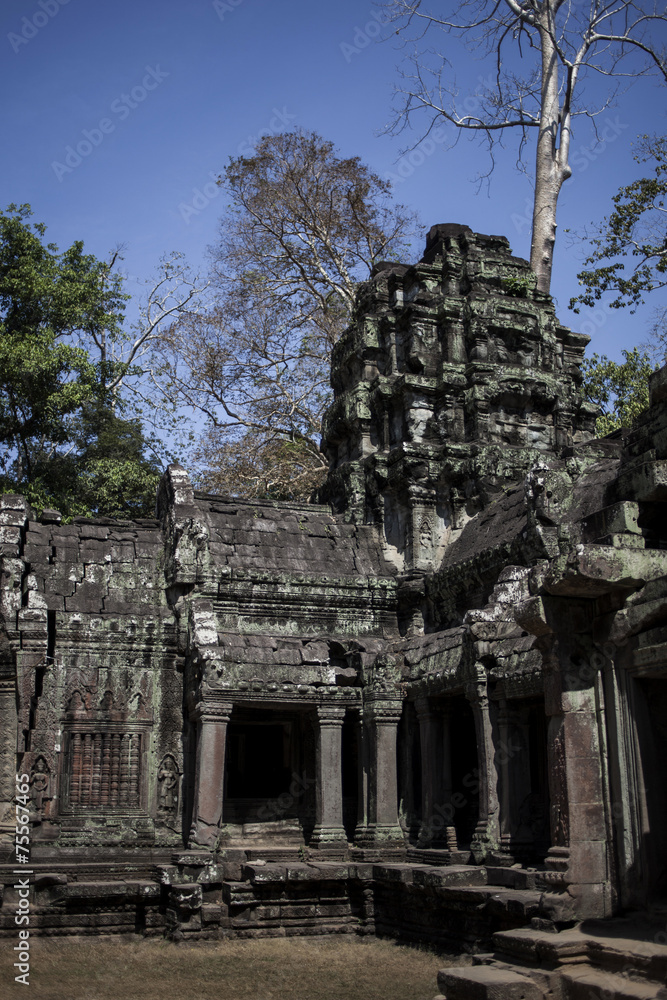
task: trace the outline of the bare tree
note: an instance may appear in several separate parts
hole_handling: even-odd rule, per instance
[[[443,120],[452,124],[458,132],[478,133],[485,140],[493,158],[494,148],[509,129],[519,133],[519,162],[532,129],[536,135],[531,265],[538,277],[538,287],[547,293],[550,287],[558,198],[564,181],[571,175],[570,158],[573,117],[578,113],[594,120],[603,108],[576,105],[575,100],[585,75],[632,78],[653,72],[667,82],[667,58],[654,39],[667,21],[664,5],[650,0],[462,0],[451,15],[428,11],[421,0],[393,0],[390,16],[403,40],[415,42],[409,61],[412,67],[402,75],[403,85],[398,89],[399,101],[390,129],[399,132],[419,111],[428,113],[427,132]],[[439,49],[425,49],[425,39],[438,32],[462,38],[469,49],[494,61],[494,72],[471,103],[461,98],[447,58]]]
[[[390,187],[357,158],[339,158],[332,143],[314,133],[292,132],[263,138],[254,155],[231,160],[221,179],[231,203],[221,222],[219,243],[212,249],[214,302],[208,309],[182,317],[160,341],[163,391],[175,404],[192,407],[206,419],[206,429],[195,456],[200,464],[200,485],[242,495],[307,499],[326,469],[319,447],[322,414],[329,401],[330,353],[348,321],[359,282],[368,278],[374,265],[382,259],[400,259],[416,226],[414,214],[391,201]]]
[[[391,184],[372,172],[358,157],[342,158],[337,155],[333,143],[312,132],[293,131],[263,138],[253,157],[231,159],[220,180],[233,200],[220,223],[220,243],[212,249],[215,279],[220,289],[249,282],[256,288],[256,276],[260,275],[265,296],[289,302],[308,320],[327,317],[332,306],[349,314],[359,280],[367,277],[377,260],[399,259],[415,226],[415,214],[391,200]]]
[[[112,329],[91,324],[79,331],[77,343],[88,351],[98,355],[104,391],[111,409],[115,410],[123,389],[145,401],[154,391],[151,359],[156,342],[161,338],[166,327],[172,324],[177,317],[188,313],[208,286],[209,282],[192,273],[182,253],[174,251],[161,258],[155,274],[144,282],[145,292],[139,304],[139,319],[126,330],[121,324]],[[123,248],[118,248],[111,256],[99,279],[100,285],[121,289],[124,276],[117,269],[122,260]]]
[[[305,323],[293,308],[270,297],[250,295],[247,288],[202,313],[192,313],[172,325],[161,340],[161,383],[169,400],[204,416],[205,429],[192,456],[200,472],[200,484],[211,490],[248,496],[307,498],[327,468],[319,447],[322,413],[329,396],[329,348],[320,323]]]

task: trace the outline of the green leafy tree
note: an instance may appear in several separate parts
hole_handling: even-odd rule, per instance
[[[594,249],[585,263],[592,266],[579,273],[578,278],[586,291],[570,300],[570,307],[577,313],[582,305],[592,306],[606,294],[616,294],[609,304],[612,308],[629,307],[633,313],[646,294],[667,286],[667,216],[665,206],[667,191],[667,137],[643,136],[635,158],[638,163],[653,163],[653,173],[620,188],[613,198],[614,210],[601,224],[591,242]],[[595,427],[601,436],[630,423],[649,405],[649,376],[665,359],[665,310],[658,310],[648,343],[623,352],[624,362],[618,363],[596,354],[585,362],[584,383],[589,398],[601,407],[602,412]]]
[[[125,299],[120,276],[113,273],[110,265],[84,253],[81,241],[61,253],[54,244],[44,242],[45,226],[29,223],[30,207],[10,205],[6,213],[0,214],[0,490],[22,492],[36,507],[55,506],[68,515],[124,512],[152,513],[156,470],[154,464],[142,458],[145,445],[138,422],[123,420],[115,411],[108,384],[114,381],[114,367],[106,356],[92,360],[84,345],[86,341],[120,336]]]
[[[636,347],[631,350],[623,350],[624,363],[613,362],[608,357],[595,354],[584,360],[583,370],[584,378],[583,387],[588,399],[601,408],[601,413],[596,422],[596,431],[599,436],[604,436],[621,427],[630,426],[638,415],[649,407],[649,377],[657,368],[647,352]]]
[[[104,328],[116,330],[122,319],[123,300],[118,281],[109,281],[106,265],[85,253],[80,241],[61,254],[53,244],[43,244],[44,226],[28,224],[29,206],[10,206],[7,214],[0,215],[0,439],[3,443],[2,470],[13,478],[18,488],[33,477],[36,465],[51,458],[69,439],[68,423],[74,413],[98,392],[99,372],[84,349],[71,342],[78,331]]]
[[[643,136],[635,160],[639,163],[653,163],[653,173],[620,188],[613,198],[614,210],[601,224],[591,242],[594,249],[584,263],[592,266],[581,271],[578,276],[586,291],[571,300],[570,307],[578,312],[580,305],[591,306],[606,293],[613,292],[617,296],[609,303],[612,308],[631,307],[632,313],[644,299],[645,294],[667,286],[667,208],[665,204],[667,193],[667,136]],[[626,269],[626,262],[631,262],[632,266]]]

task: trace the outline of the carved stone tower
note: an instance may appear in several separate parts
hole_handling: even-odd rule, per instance
[[[323,447],[332,469],[320,496],[351,521],[380,525],[387,557],[402,571],[419,574],[437,568],[447,548],[471,517],[523,477],[536,458],[562,455],[567,448],[592,437],[595,413],[582,397],[579,368],[588,337],[570,331],[558,322],[551,297],[538,291],[528,261],[513,257],[505,237],[474,234],[467,226],[451,224],[431,227],[422,260],[415,266],[381,262],[360,293],[354,320],[335,348],[333,366],[334,402],[325,417]]]

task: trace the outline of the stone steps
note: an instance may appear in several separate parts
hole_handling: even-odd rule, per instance
[[[568,1000],[589,1000],[593,997],[609,1000],[667,1000],[667,988],[659,983],[632,979],[619,973],[614,974],[600,969],[595,969],[587,964],[581,964],[561,971],[564,997]]]
[[[518,890],[544,888],[544,883],[540,881],[542,873],[534,869],[526,869],[522,868],[486,866],[487,884],[501,886]]]
[[[556,965],[581,961],[611,974],[630,973],[635,977],[662,983],[667,982],[667,946],[656,939],[656,935],[646,931],[647,940],[637,936],[620,936],[629,933],[630,928],[621,926],[614,928],[614,921],[604,928],[600,926],[600,933],[586,933],[580,927],[555,933],[526,928],[497,932],[493,938],[495,954],[500,960],[517,962],[536,967],[543,965]],[[613,929],[617,930],[615,934],[608,933]]]
[[[533,977],[545,991],[545,996],[553,995],[565,1000],[647,1000],[667,999],[667,946],[651,921],[644,914],[631,917],[605,921],[591,921],[574,928],[555,933],[528,927],[498,932],[493,936],[494,951],[493,955],[477,956],[476,961],[502,971],[510,970]]]
[[[545,1000],[546,994],[532,979],[513,970],[490,966],[478,966],[470,968],[449,968],[438,971],[438,986],[441,991],[441,999],[452,1000]]]

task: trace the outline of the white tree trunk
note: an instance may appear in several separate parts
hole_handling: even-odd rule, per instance
[[[568,162],[570,126],[569,93],[572,81],[569,81],[562,109],[559,98],[558,59],[552,40],[554,26],[550,24],[551,12],[547,6],[544,16],[544,25],[540,27],[542,54],[541,115],[536,155],[535,187],[531,249],[531,266],[537,276],[537,287],[542,291],[549,293],[556,235],[556,212],[558,199],[563,182],[571,173]]]

